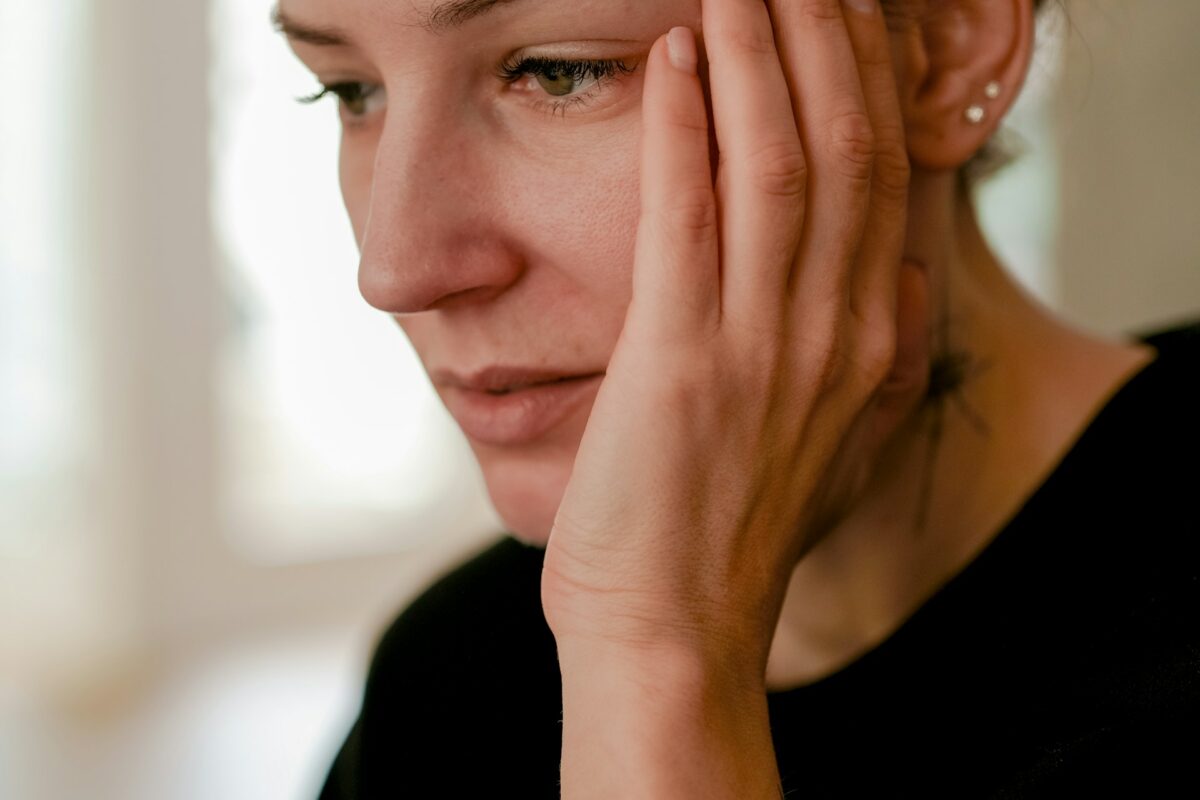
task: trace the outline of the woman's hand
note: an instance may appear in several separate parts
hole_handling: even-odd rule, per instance
[[[650,51],[644,87],[642,189],[632,303],[593,409],[547,546],[541,589],[545,615],[557,641],[563,685],[562,798],[776,798],[782,796],[765,696],[765,664],[790,575],[796,562],[863,489],[879,450],[924,392],[928,290],[921,269],[902,264],[909,170],[886,30],[877,2],[863,12],[826,0],[701,0],[719,157],[714,190],[704,93],[697,74],[670,66],[662,39]]]
[[[760,687],[786,587],[796,562],[864,487],[878,452],[925,390],[919,376],[926,372],[927,289],[921,268],[902,264],[909,169],[885,23],[877,3],[866,12],[829,0],[703,0],[703,24],[719,158],[714,190],[706,103],[699,76],[671,65],[661,39],[650,53],[644,86],[642,193],[631,306],[591,414],[548,544],[542,583],[543,610],[560,646],[625,652],[686,653],[739,670],[738,679]]]

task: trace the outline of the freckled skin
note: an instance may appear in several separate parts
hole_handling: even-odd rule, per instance
[[[402,171],[440,187],[429,195],[394,187],[387,218],[396,229],[411,227],[418,235],[393,235],[396,261],[424,265],[438,282],[439,300],[456,291],[477,292],[446,300],[441,308],[397,317],[424,363],[468,371],[488,363],[549,365],[584,370],[604,367],[619,335],[629,298],[633,239],[637,215],[636,138],[629,136],[605,146],[603,159],[585,165],[548,157],[539,162],[503,157],[504,145],[487,152],[488,137],[463,131],[458,141],[445,140],[421,152],[420,163]],[[519,448],[493,447],[471,441],[498,513],[513,530],[530,541],[545,542],[590,410],[588,404],[537,443]],[[346,156],[343,181],[347,197],[370,191],[370,169],[356,166],[357,152]],[[356,230],[375,236],[375,230],[357,214]],[[364,257],[383,258],[368,238]],[[473,282],[453,273],[465,267],[476,274]]]
[[[544,366],[582,372],[603,371],[620,333],[631,294],[631,272],[639,212],[640,94],[645,56],[654,37],[673,24],[698,24],[699,4],[693,0],[653,4],[586,4],[568,14],[546,7],[521,19],[517,14],[477,21],[465,30],[434,37],[417,27],[404,26],[407,6],[368,0],[282,0],[281,10],[299,20],[344,29],[357,45],[352,56],[296,44],[295,49],[317,73],[323,68],[343,79],[387,84],[386,109],[363,126],[347,128],[339,155],[343,198],[362,254],[358,281],[368,303],[394,314],[426,367],[470,372],[489,364]],[[539,441],[520,447],[493,447],[470,440],[497,512],[515,535],[533,543],[546,543],[592,404],[586,403]],[[631,38],[631,32],[645,41],[597,44],[579,52],[579,59],[619,58],[639,64],[636,73],[613,76],[589,102],[553,116],[531,106],[528,95],[504,94],[493,67],[518,47],[553,54],[584,39]],[[593,13],[586,26],[577,22],[585,9]]]

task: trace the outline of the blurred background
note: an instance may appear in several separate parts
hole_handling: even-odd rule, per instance
[[[6,82],[0,121],[0,798],[16,800],[312,799],[357,707],[368,656],[380,628],[439,571],[491,543],[501,531],[467,446],[443,411],[396,325],[357,296],[355,247],[336,186],[337,119],[333,102],[304,107],[293,100],[317,88],[268,23],[271,0],[38,0],[0,0],[0,66]],[[1200,5],[1192,0],[1087,0],[1047,16],[1031,82],[1010,121],[1020,159],[977,191],[990,239],[1033,294],[1079,324],[1117,336],[1173,324],[1200,309],[1200,226],[1195,225],[1200,168]]]

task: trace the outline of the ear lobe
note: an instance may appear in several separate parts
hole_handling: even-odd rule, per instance
[[[920,34],[908,42],[909,86],[904,98],[909,154],[913,165],[930,170],[956,170],[969,161],[993,136],[1025,81],[1033,45],[1034,19],[1032,0],[949,0],[919,22]],[[1000,91],[990,97],[986,87],[995,82]],[[973,115],[968,112],[973,106],[978,110]]]

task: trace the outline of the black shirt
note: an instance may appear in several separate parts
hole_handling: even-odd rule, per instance
[[[986,547],[883,642],[840,670],[808,686],[767,694],[773,739],[785,791],[789,797],[1010,797],[1167,796],[1200,796],[1200,327],[1199,322],[1135,337],[1156,347],[1160,355],[1114,392],[1050,475]],[[540,609],[541,549],[507,537],[442,576],[399,615],[384,634],[373,657],[360,714],[333,766],[320,798],[557,798],[561,744],[561,682],[554,641]]]

